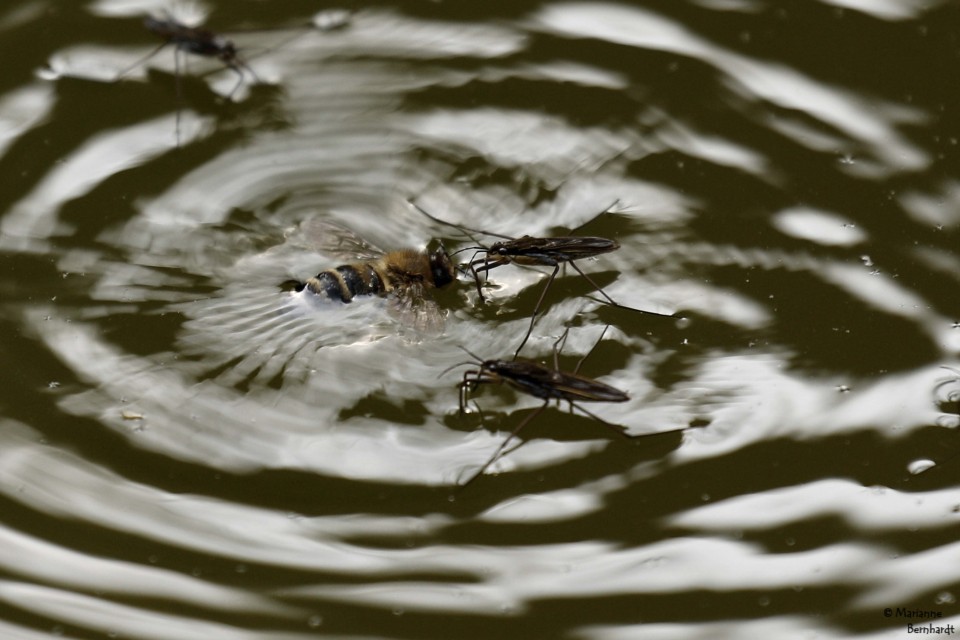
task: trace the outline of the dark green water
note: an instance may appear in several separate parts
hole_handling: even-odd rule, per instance
[[[183,4],[97,0],[88,3],[8,1],[0,11],[0,357],[0,638],[273,639],[307,638],[908,638],[908,624],[959,624],[960,436],[960,5],[932,0],[399,3],[336,5],[289,1]],[[596,303],[591,285],[569,268],[553,283],[524,355],[550,363],[553,343],[569,328],[560,366],[571,369],[609,327],[581,371],[629,393],[629,402],[588,407],[635,434],[699,428],[626,441],[592,419],[550,407],[520,433],[523,443],[462,492],[456,490],[540,402],[507,389],[486,386],[471,397],[482,411],[457,415],[463,346],[485,358],[509,358],[522,338],[548,272],[503,266],[490,272],[485,305],[466,277],[432,297],[446,321],[441,336],[420,334],[376,298],[318,308],[282,288],[346,260],[319,248],[310,221],[335,222],[380,248],[473,246],[473,240],[412,210],[408,197],[447,221],[513,236],[577,233],[615,238],[621,249],[578,264],[619,303],[686,319],[666,320]],[[230,34],[255,75],[228,99],[238,77],[215,62],[163,51],[119,81],[119,73],[158,44],[140,20],[169,8],[177,16],[206,9],[208,27]],[[353,12],[342,30],[302,29],[345,8]]]

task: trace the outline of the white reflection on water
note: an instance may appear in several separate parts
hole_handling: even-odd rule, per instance
[[[176,116],[168,115],[157,119],[95,136],[79,149],[60,161],[29,193],[8,211],[0,221],[0,231],[5,237],[4,244],[20,245],[26,239],[48,238],[58,233],[69,235],[69,230],[57,220],[60,208],[67,202],[89,192],[105,180],[129,168],[138,166],[169,151],[171,146],[171,134],[175,129]]]
[[[911,527],[918,530],[951,527],[960,521],[960,512],[955,510],[960,499],[955,489],[909,493],[878,487],[865,487],[857,483],[842,479],[824,479],[799,486],[770,490],[759,493],[735,497],[695,508],[669,519],[669,523],[693,529],[730,532],[750,530],[774,530],[796,522],[829,516],[840,518],[852,527],[873,532]]]
[[[906,2],[899,0],[819,0],[826,4],[867,14],[880,19],[891,20],[910,20],[919,17],[925,12],[945,4],[946,0],[913,0]]]
[[[854,165],[857,171],[875,177],[923,169],[929,165],[931,158],[897,131],[893,124],[901,123],[921,124],[929,118],[923,112],[905,105],[893,105],[876,99],[868,100],[863,96],[838,86],[831,86],[784,65],[748,58],[704,39],[684,26],[645,9],[604,3],[564,3],[550,5],[540,12],[533,26],[576,37],[593,37],[639,48],[675,52],[716,66],[724,73],[728,86],[742,98],[752,103],[762,99],[786,109],[792,109],[809,114],[814,120],[831,125],[869,150],[875,165],[869,166],[864,162]],[[768,123],[776,127],[776,120]],[[805,144],[801,137],[797,142]]]
[[[652,543],[643,547],[625,549],[593,541],[551,545],[545,544],[532,548],[500,546],[464,549],[460,555],[466,567],[483,559],[486,577],[482,584],[454,583],[440,587],[435,583],[407,582],[376,586],[304,587],[291,593],[322,595],[335,600],[364,602],[421,610],[510,612],[520,614],[537,601],[556,598],[597,597],[605,595],[682,593],[702,588],[719,592],[752,589],[770,590],[842,584],[865,567],[882,561],[886,555],[880,550],[854,544],[831,545],[811,551],[783,554],[768,554],[759,546],[728,540],[681,537]],[[449,598],[438,598],[438,592],[445,592]]]
[[[742,638],[763,638],[767,640],[784,640],[829,638],[833,640],[856,639],[860,640],[883,639],[893,640],[901,638],[903,631],[876,633],[849,633],[811,617],[785,615],[772,618],[759,618],[748,620],[724,621],[713,621],[697,623],[662,623],[652,622],[639,625],[611,626],[587,626],[571,636],[588,640],[635,640],[640,637],[652,640],[736,640]],[[758,617],[765,612],[759,601],[757,605]]]
[[[0,157],[6,153],[10,145],[32,128],[46,119],[53,105],[53,92],[52,87],[45,85],[35,85],[21,88],[0,97]]]
[[[100,597],[56,589],[44,586],[7,581],[0,581],[0,600],[14,606],[65,624],[76,625],[97,631],[108,637],[120,635],[146,640],[169,640],[173,638],[185,640],[287,640],[314,636],[270,631],[263,633],[238,628],[234,625],[204,621],[194,616],[170,614],[157,610],[113,602]],[[46,637],[62,635],[62,627],[56,625]]]
[[[825,245],[852,246],[867,240],[867,235],[849,220],[835,213],[817,210],[804,207],[794,207],[781,211],[775,215],[771,221],[772,225],[785,233],[795,237],[810,240]]]

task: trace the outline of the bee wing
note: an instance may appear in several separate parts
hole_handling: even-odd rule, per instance
[[[287,233],[287,241],[298,247],[331,255],[348,262],[376,260],[384,255],[383,251],[360,237],[350,230],[328,221],[316,218],[303,221],[298,227]]]
[[[418,334],[425,337],[436,336],[442,333],[445,325],[445,316],[443,311],[433,299],[424,285],[420,283],[412,283],[408,285],[395,288],[388,298],[389,311],[403,326],[411,328]]]

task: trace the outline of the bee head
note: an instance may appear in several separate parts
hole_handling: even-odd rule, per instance
[[[451,283],[456,277],[456,273],[455,268],[448,254],[442,245],[429,255],[432,280],[435,287],[441,288]]]

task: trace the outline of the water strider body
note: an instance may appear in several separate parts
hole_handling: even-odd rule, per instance
[[[228,95],[232,96],[244,81],[244,71],[246,71],[259,83],[259,79],[254,71],[239,57],[237,48],[232,41],[209,30],[186,25],[172,18],[164,19],[149,17],[144,20],[144,27],[165,41],[122,73],[121,77],[140,64],[154,56],[169,45],[174,45],[177,50],[205,57],[215,58],[238,75],[238,83]],[[179,57],[175,55],[175,63],[179,79]]]
[[[616,240],[593,236],[534,237],[527,235],[517,238],[456,225],[437,218],[411,202],[420,212],[437,222],[465,231],[502,238],[488,247],[480,245],[463,249],[459,251],[474,251],[472,258],[466,263],[475,281],[480,299],[484,299],[481,286],[480,272],[487,274],[494,268],[508,264],[553,267],[534,308],[526,334],[514,354],[515,359],[529,338],[546,295],[562,265],[568,264],[613,306],[626,308],[616,302],[586,273],[575,262],[617,250],[621,246]],[[666,318],[675,317],[637,309],[631,309],[640,313]]]
[[[506,384],[521,392],[544,400],[543,404],[523,419],[511,432],[494,453],[460,488],[469,485],[486,471],[501,455],[507,446],[525,426],[545,410],[551,401],[567,402],[572,413],[576,410],[589,417],[621,436],[630,439],[641,438],[670,432],[661,432],[630,435],[624,426],[609,423],[578,404],[584,402],[625,402],[630,399],[627,393],[617,388],[579,373],[580,366],[599,344],[606,332],[605,327],[598,340],[572,371],[564,371],[559,368],[558,356],[567,335],[567,331],[555,342],[553,368],[530,360],[520,359],[507,360],[495,359],[482,360],[468,351],[475,361],[462,363],[477,366],[465,371],[459,384],[459,406],[461,414],[465,411],[469,393],[482,385],[495,384]]]

